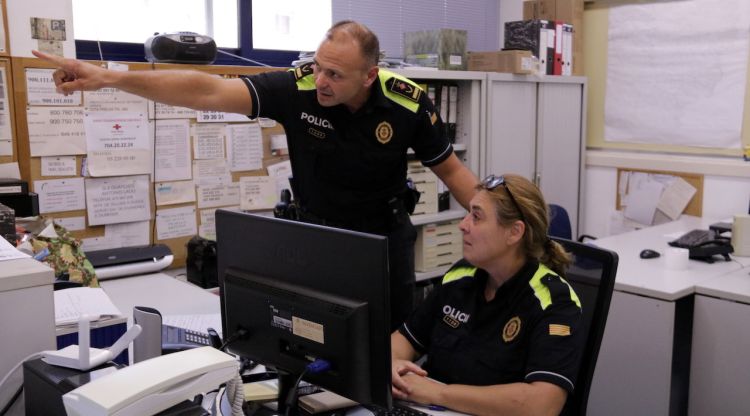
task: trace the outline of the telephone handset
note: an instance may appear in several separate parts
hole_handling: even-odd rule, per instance
[[[67,414],[71,416],[97,416],[102,415],[135,416],[154,414],[201,393],[214,389],[223,383],[234,378],[238,373],[239,365],[234,357],[211,347],[201,347],[152,358],[124,368],[90,382],[64,395],[63,401]]]

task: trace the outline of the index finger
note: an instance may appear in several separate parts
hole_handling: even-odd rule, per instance
[[[49,54],[35,50],[32,50],[32,54],[38,58],[61,67],[65,63],[65,58],[55,55]]]

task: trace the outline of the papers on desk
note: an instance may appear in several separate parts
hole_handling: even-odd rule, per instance
[[[56,326],[75,326],[82,315],[88,315],[94,317],[93,321],[104,320],[122,315],[118,308],[114,305],[106,293],[100,288],[81,287],[54,291],[55,319]]]
[[[16,259],[30,257],[29,255],[24,253],[20,251],[10,243],[4,238],[0,237],[0,261]]]

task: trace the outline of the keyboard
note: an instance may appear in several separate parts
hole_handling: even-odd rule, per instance
[[[394,403],[393,409],[389,411],[385,410],[379,410],[375,411],[375,416],[429,416],[428,414],[417,410],[402,404]]]
[[[717,239],[714,231],[708,230],[698,229],[694,229],[684,234],[675,240],[668,243],[670,246],[682,248],[692,248],[706,242]]]

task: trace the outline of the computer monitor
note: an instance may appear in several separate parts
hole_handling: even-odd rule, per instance
[[[229,351],[274,368],[282,374],[299,375],[312,360],[320,357],[331,363],[332,370],[304,377],[307,381],[363,404],[391,408],[390,319],[387,241],[385,237],[228,210],[216,210],[218,273],[222,296],[222,315],[225,338],[242,329],[248,334],[228,345]],[[279,405],[285,398],[280,392]]]

